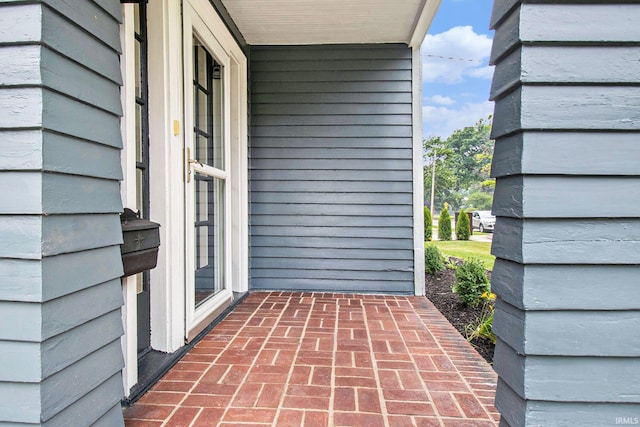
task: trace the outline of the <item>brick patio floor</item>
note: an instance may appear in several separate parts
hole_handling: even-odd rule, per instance
[[[201,341],[134,405],[124,411],[127,427],[150,426],[230,426],[234,425],[307,426],[390,426],[495,427],[500,417],[493,405],[496,377],[494,371],[456,331],[426,298],[416,297],[275,292],[251,294]]]

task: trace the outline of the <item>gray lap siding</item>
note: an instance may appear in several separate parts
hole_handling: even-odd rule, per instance
[[[411,50],[405,45],[352,45],[346,46],[319,46],[251,47],[250,230],[251,288],[326,291],[413,293],[414,283],[412,193],[412,109]]]

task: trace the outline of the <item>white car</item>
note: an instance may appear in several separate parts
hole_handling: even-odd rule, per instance
[[[491,214],[491,211],[472,211],[472,228],[477,229],[481,232],[493,232],[495,225],[496,220],[495,216]]]

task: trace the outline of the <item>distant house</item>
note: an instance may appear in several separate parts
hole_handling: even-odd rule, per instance
[[[139,387],[139,360],[178,352],[247,291],[269,289],[424,294],[424,274],[420,47],[440,0],[366,1],[260,0],[44,1],[0,1],[0,362],[0,425],[122,425],[120,401]],[[494,212],[500,223],[494,238],[496,310],[496,369],[500,376],[497,401],[505,426],[615,425],[617,417],[637,416],[640,394],[638,265],[640,261],[637,187],[640,170],[640,105],[638,48],[640,4],[599,2],[529,2],[498,0],[494,7],[495,42],[492,58],[497,66],[492,95],[496,102],[493,136],[497,139],[493,173],[497,178]],[[160,224],[160,249],[156,269],[122,279],[120,214],[125,206]]]

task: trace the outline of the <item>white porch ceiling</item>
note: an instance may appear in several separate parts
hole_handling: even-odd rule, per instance
[[[287,45],[365,43],[384,43],[403,42],[413,46],[421,43],[441,0],[222,0],[224,5],[249,44],[258,45]]]

